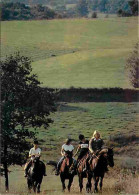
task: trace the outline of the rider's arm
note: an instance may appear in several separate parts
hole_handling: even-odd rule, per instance
[[[81,147],[80,145],[79,145],[74,155],[74,157],[77,155]]]
[[[29,154],[29,159],[33,154],[32,153],[32,149],[30,149]]]
[[[95,153],[94,152],[92,148],[92,138],[89,142],[89,150],[91,153]]]
[[[65,153],[63,147],[61,150],[61,154],[63,157]]]

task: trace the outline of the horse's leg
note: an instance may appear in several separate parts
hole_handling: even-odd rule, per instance
[[[103,180],[104,176],[101,176],[99,185],[100,187],[101,193],[102,191]]]
[[[31,193],[31,186],[32,188],[31,182],[28,178],[27,180],[28,190],[29,193]]]
[[[77,175],[79,176],[79,182],[80,192],[82,192],[83,184],[83,178],[81,174]]]
[[[40,193],[40,185],[42,184],[38,183],[37,186],[37,193]]]
[[[99,178],[100,177],[95,177],[94,175],[94,194],[96,192],[97,194],[98,191],[98,187],[97,189]]]
[[[73,176],[71,176],[70,180],[69,178],[68,190],[70,193],[70,189],[73,181]]]
[[[33,190],[35,194],[36,192],[37,183],[35,182],[33,182]]]
[[[65,183],[65,179],[61,174],[60,178],[61,177],[62,186],[63,190],[62,191],[64,192],[66,188]]]
[[[92,176],[90,175],[88,175],[87,178],[86,190],[88,193],[91,192],[92,185],[91,180],[92,180]]]

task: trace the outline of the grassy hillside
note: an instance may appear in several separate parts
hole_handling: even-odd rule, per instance
[[[46,20],[40,21],[20,21],[2,22],[1,27],[2,25],[1,35],[2,45],[1,56],[4,57],[18,50],[23,54],[32,58],[34,62],[32,64],[34,72],[37,73],[44,86],[55,87],[72,87],[70,86],[79,87],[131,87],[125,78],[124,65],[127,58],[133,47],[137,41],[137,18],[131,17],[133,18],[113,18],[90,20],[92,19],[86,19],[54,20],[50,21]]]
[[[106,143],[114,145],[114,160],[115,164],[114,168],[109,168],[109,173],[105,175],[104,181],[103,194],[109,195],[128,194],[138,194],[138,181],[137,174],[132,175],[132,168],[138,169],[139,156],[138,149],[139,149],[137,141],[133,135],[137,137],[139,125],[138,120],[138,103],[69,103],[65,104],[63,103],[58,105],[58,112],[50,116],[54,119],[54,122],[47,130],[39,129],[38,137],[42,151],[42,158],[45,162],[48,160],[58,160],[60,157],[60,149],[66,137],[69,136],[74,139],[73,145],[77,148],[78,140],[78,134],[83,133],[89,140],[94,130],[99,130]],[[10,183],[10,193],[17,194],[22,194],[27,195],[27,190],[26,179],[24,178],[23,167],[16,166],[8,168],[12,171],[9,175]],[[44,178],[41,189],[42,193],[40,194],[46,194],[53,195],[57,194],[61,195],[68,194],[70,193],[61,193],[61,185],[60,178],[55,176],[52,172],[52,168],[47,165],[47,172],[48,176]],[[71,195],[79,194],[78,181],[77,175],[74,180],[71,192]],[[1,190],[4,191],[4,177],[1,181],[2,186]],[[84,189],[83,194],[86,194],[85,189],[86,179],[84,185]],[[130,168],[130,171],[125,169]]]
[[[98,130],[106,141],[110,140],[110,136],[113,141],[113,136],[118,135],[131,135],[133,134],[138,135],[138,128],[139,123],[137,122],[138,118],[138,103],[108,103],[63,103],[58,105],[58,111],[51,116],[54,122],[47,130],[39,129],[39,133],[38,136],[42,144],[42,148],[44,148],[44,160],[46,154],[46,160],[50,157],[57,158],[60,154],[60,148],[66,137],[70,136],[71,138],[75,139],[74,144],[77,145],[78,141],[78,134],[83,133],[89,140],[92,135],[94,130]],[[116,147],[119,145],[115,142],[114,145]]]

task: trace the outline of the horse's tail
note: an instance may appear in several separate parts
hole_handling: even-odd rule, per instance
[[[45,164],[53,166],[56,168],[57,166],[57,162],[55,161],[49,161]]]

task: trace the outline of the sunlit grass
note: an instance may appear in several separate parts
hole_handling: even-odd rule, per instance
[[[18,50],[24,55],[26,55],[32,58],[34,62],[32,64],[34,72],[38,74],[40,81],[42,81],[44,86],[55,87],[65,87],[67,88],[72,86],[77,87],[130,87],[129,83],[126,81],[125,76],[124,66],[129,55],[137,41],[138,36],[137,25],[137,17],[132,17],[130,18],[103,18],[92,20],[94,19],[73,19],[55,20],[47,21],[49,20],[35,21],[6,21],[1,23],[1,41],[2,45],[1,50],[1,56],[4,57]]]

